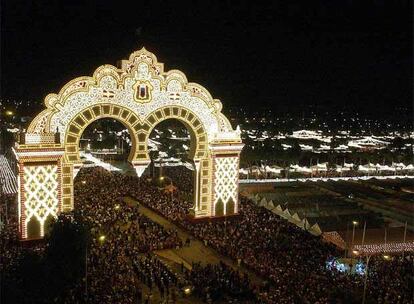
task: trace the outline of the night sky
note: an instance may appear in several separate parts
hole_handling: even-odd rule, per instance
[[[194,1],[179,5],[174,1],[128,1],[136,4],[122,6],[123,1],[114,1],[110,4],[102,4],[110,1],[61,1],[31,1],[1,0],[1,97],[41,101],[49,92],[57,92],[68,81],[78,76],[89,75],[101,64],[116,64],[117,60],[124,59],[133,51],[144,46],[150,51],[154,52],[167,69],[181,69],[190,81],[198,82],[207,88],[215,98],[221,99],[225,107],[241,105],[252,108],[279,108],[302,109],[308,105],[331,108],[346,106],[368,111],[386,112],[397,107],[412,108],[412,0],[389,1],[348,1],[306,1],[277,1],[273,4],[259,6],[257,1],[216,1]]]

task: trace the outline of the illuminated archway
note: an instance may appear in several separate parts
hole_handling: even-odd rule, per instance
[[[226,214],[226,204],[230,201],[232,213],[237,213],[239,156],[242,146],[239,129],[234,130],[225,116],[221,113],[222,105],[220,101],[212,98],[209,92],[203,87],[195,83],[188,82],[186,76],[178,70],[164,71],[164,67],[154,55],[143,48],[131,54],[128,60],[123,60],[120,68],[110,65],[104,65],[98,68],[91,77],[79,77],[66,84],[58,94],[49,94],[44,101],[46,109],[35,117],[15,149],[16,156],[19,161],[19,212],[21,238],[27,238],[27,224],[33,216],[41,223],[40,233],[43,237],[44,222],[49,215],[55,216],[60,212],[73,210],[73,180],[82,165],[79,155],[79,141],[83,131],[90,123],[101,118],[112,118],[118,120],[128,128],[132,142],[131,152],[128,159],[140,176],[150,162],[148,151],[148,139],[153,128],[159,123],[167,119],[176,119],[183,122],[192,135],[192,139],[190,155],[195,164],[196,174],[194,194],[194,218],[216,216],[216,203],[220,205],[220,214]]]

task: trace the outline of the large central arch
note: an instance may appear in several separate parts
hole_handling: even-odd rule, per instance
[[[195,165],[194,218],[218,216],[237,213],[239,156],[242,146],[239,129],[234,130],[225,116],[221,113],[222,105],[218,99],[213,99],[208,91],[199,84],[188,82],[186,76],[178,70],[164,71],[163,63],[158,62],[156,56],[143,48],[131,54],[128,60],[123,60],[120,67],[105,64],[96,69],[92,77],[79,77],[66,84],[58,94],[49,94],[44,101],[46,108],[34,118],[26,132],[20,136],[20,140],[15,149],[16,156],[19,162],[19,210],[21,238],[27,239],[27,226],[30,221],[38,221],[40,226],[40,235],[44,236],[44,224],[51,216],[55,217],[60,212],[73,210],[73,180],[82,165],[79,154],[79,141],[83,131],[92,122],[101,118],[113,118],[125,125],[131,134],[132,148],[128,159],[140,177],[150,162],[148,151],[148,139],[153,128],[161,121],[172,118],[183,122],[192,135],[190,155]]]

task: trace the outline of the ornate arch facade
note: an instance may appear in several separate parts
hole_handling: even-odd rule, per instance
[[[164,71],[163,63],[158,62],[156,56],[143,48],[130,55],[128,60],[122,60],[120,67],[105,64],[96,69],[92,77],[79,77],[67,83],[58,94],[47,94],[44,103],[47,108],[35,117],[15,148],[16,157],[19,161],[19,212],[21,238],[28,238],[27,225],[33,218],[38,219],[42,238],[44,231],[44,223],[49,216],[55,216],[60,212],[73,210],[73,180],[82,165],[79,155],[79,140],[85,128],[95,120],[103,118],[112,118],[121,122],[129,130],[132,141],[132,148],[128,159],[140,177],[150,162],[148,151],[148,138],[153,128],[162,121],[168,119],[176,119],[184,123],[191,135],[191,144],[190,155],[195,165],[194,218],[217,216],[216,205],[224,207],[220,215],[237,213],[239,156],[243,146],[238,129],[234,130],[225,116],[221,113],[222,105],[218,99],[213,99],[209,92],[199,84],[189,82],[184,74],[177,70]]]

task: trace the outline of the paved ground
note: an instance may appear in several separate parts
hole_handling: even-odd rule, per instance
[[[203,264],[216,264],[221,261],[243,273],[247,273],[252,281],[255,285],[260,285],[263,283],[263,279],[256,275],[255,273],[244,267],[238,267],[236,263],[227,257],[220,254],[213,249],[207,246],[200,241],[194,238],[185,230],[180,228],[161,215],[140,204],[139,209],[140,213],[141,213],[162,226],[167,229],[176,229],[184,245],[186,238],[191,238],[190,246],[185,246],[181,248],[156,251],[155,253],[159,256],[173,269],[180,275],[181,273],[181,263],[183,263],[185,268],[191,269],[191,264],[200,262]],[[130,204],[136,204],[136,201],[130,198],[125,198],[125,201]],[[176,303],[186,303],[188,302],[178,302]],[[189,301],[188,303],[198,303]]]

